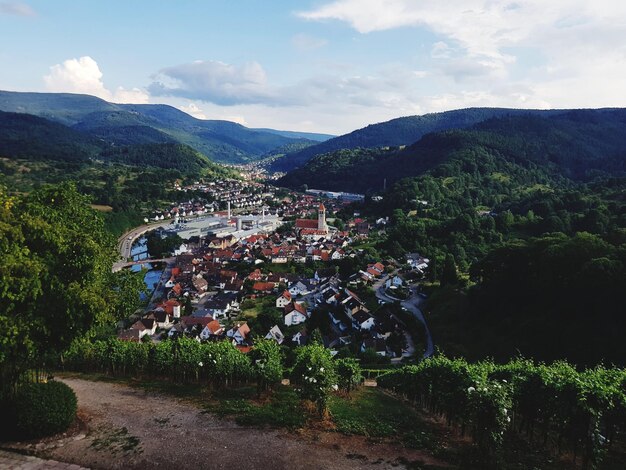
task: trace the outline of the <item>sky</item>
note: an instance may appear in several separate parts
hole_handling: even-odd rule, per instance
[[[201,119],[227,119],[251,127],[340,134],[391,118],[476,106],[535,108],[626,107],[626,2],[619,0],[270,0],[131,0],[0,0],[0,90],[86,93],[119,103],[167,103]]]

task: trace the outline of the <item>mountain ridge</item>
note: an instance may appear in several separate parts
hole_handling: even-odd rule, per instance
[[[213,160],[225,163],[243,163],[264,157],[276,149],[296,142],[300,145],[304,142],[311,145],[319,141],[320,134],[311,134],[316,140],[306,138],[307,133],[297,133],[298,137],[286,135],[284,131],[270,131],[251,129],[234,122],[219,120],[200,120],[172,106],[160,104],[115,104],[90,95],[63,93],[45,93],[0,91],[0,111],[30,114],[69,126],[115,145],[147,144],[157,142],[177,142],[188,145]],[[137,130],[143,128],[135,141],[132,130]]]

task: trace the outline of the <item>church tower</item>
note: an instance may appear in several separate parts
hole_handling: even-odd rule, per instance
[[[320,204],[318,214],[318,230],[327,232],[328,231],[328,227],[326,221],[326,211],[325,207],[322,202]]]

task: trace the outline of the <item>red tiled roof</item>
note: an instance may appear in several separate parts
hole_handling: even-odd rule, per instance
[[[206,327],[210,330],[211,334],[216,334],[221,330],[223,329],[219,322],[216,320],[210,321],[212,322],[207,323]]]
[[[253,285],[253,289],[257,291],[272,291],[275,287],[274,283],[262,282],[257,282]]]
[[[295,224],[296,228],[301,229],[317,229],[318,227],[318,222],[317,220],[309,219],[297,219]]]

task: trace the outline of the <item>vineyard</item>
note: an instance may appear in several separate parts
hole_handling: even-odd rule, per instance
[[[473,441],[476,462],[498,466],[502,447],[508,439],[519,438],[558,455],[569,454],[584,468],[597,468],[603,457],[626,431],[626,371],[616,368],[599,367],[579,371],[565,361],[547,365],[519,359],[502,366],[486,361],[471,364],[463,360],[437,356],[417,364],[377,373],[378,387],[404,399],[414,407],[434,416],[440,416],[461,435],[469,435]],[[213,388],[235,387],[244,383],[257,383],[259,393],[270,389],[286,375],[290,378],[301,398],[315,402],[322,417],[329,397],[337,388],[347,393],[363,379],[363,372],[354,360],[332,360],[328,350],[317,344],[300,348],[294,365],[287,367],[278,346],[270,341],[260,341],[257,349],[246,356],[228,342],[200,343],[192,339],[182,338],[176,341],[164,341],[156,344],[126,342],[115,340],[90,342],[81,340],[74,342],[63,358],[63,368],[84,372],[104,372],[110,375],[161,378],[181,383],[201,383]]]
[[[575,459],[580,455],[583,468],[597,468],[605,452],[610,449],[620,434],[626,431],[626,371],[615,368],[598,367],[580,372],[568,363],[558,362],[551,365],[536,364],[531,361],[518,359],[505,365],[497,365],[492,362],[469,363],[460,359],[452,360],[439,355],[414,366],[407,366],[379,377],[378,386],[392,391],[431,413],[444,416],[449,425],[457,427],[462,434],[469,433],[477,447],[480,457],[494,462],[505,438],[517,435],[560,454],[569,450]]]

